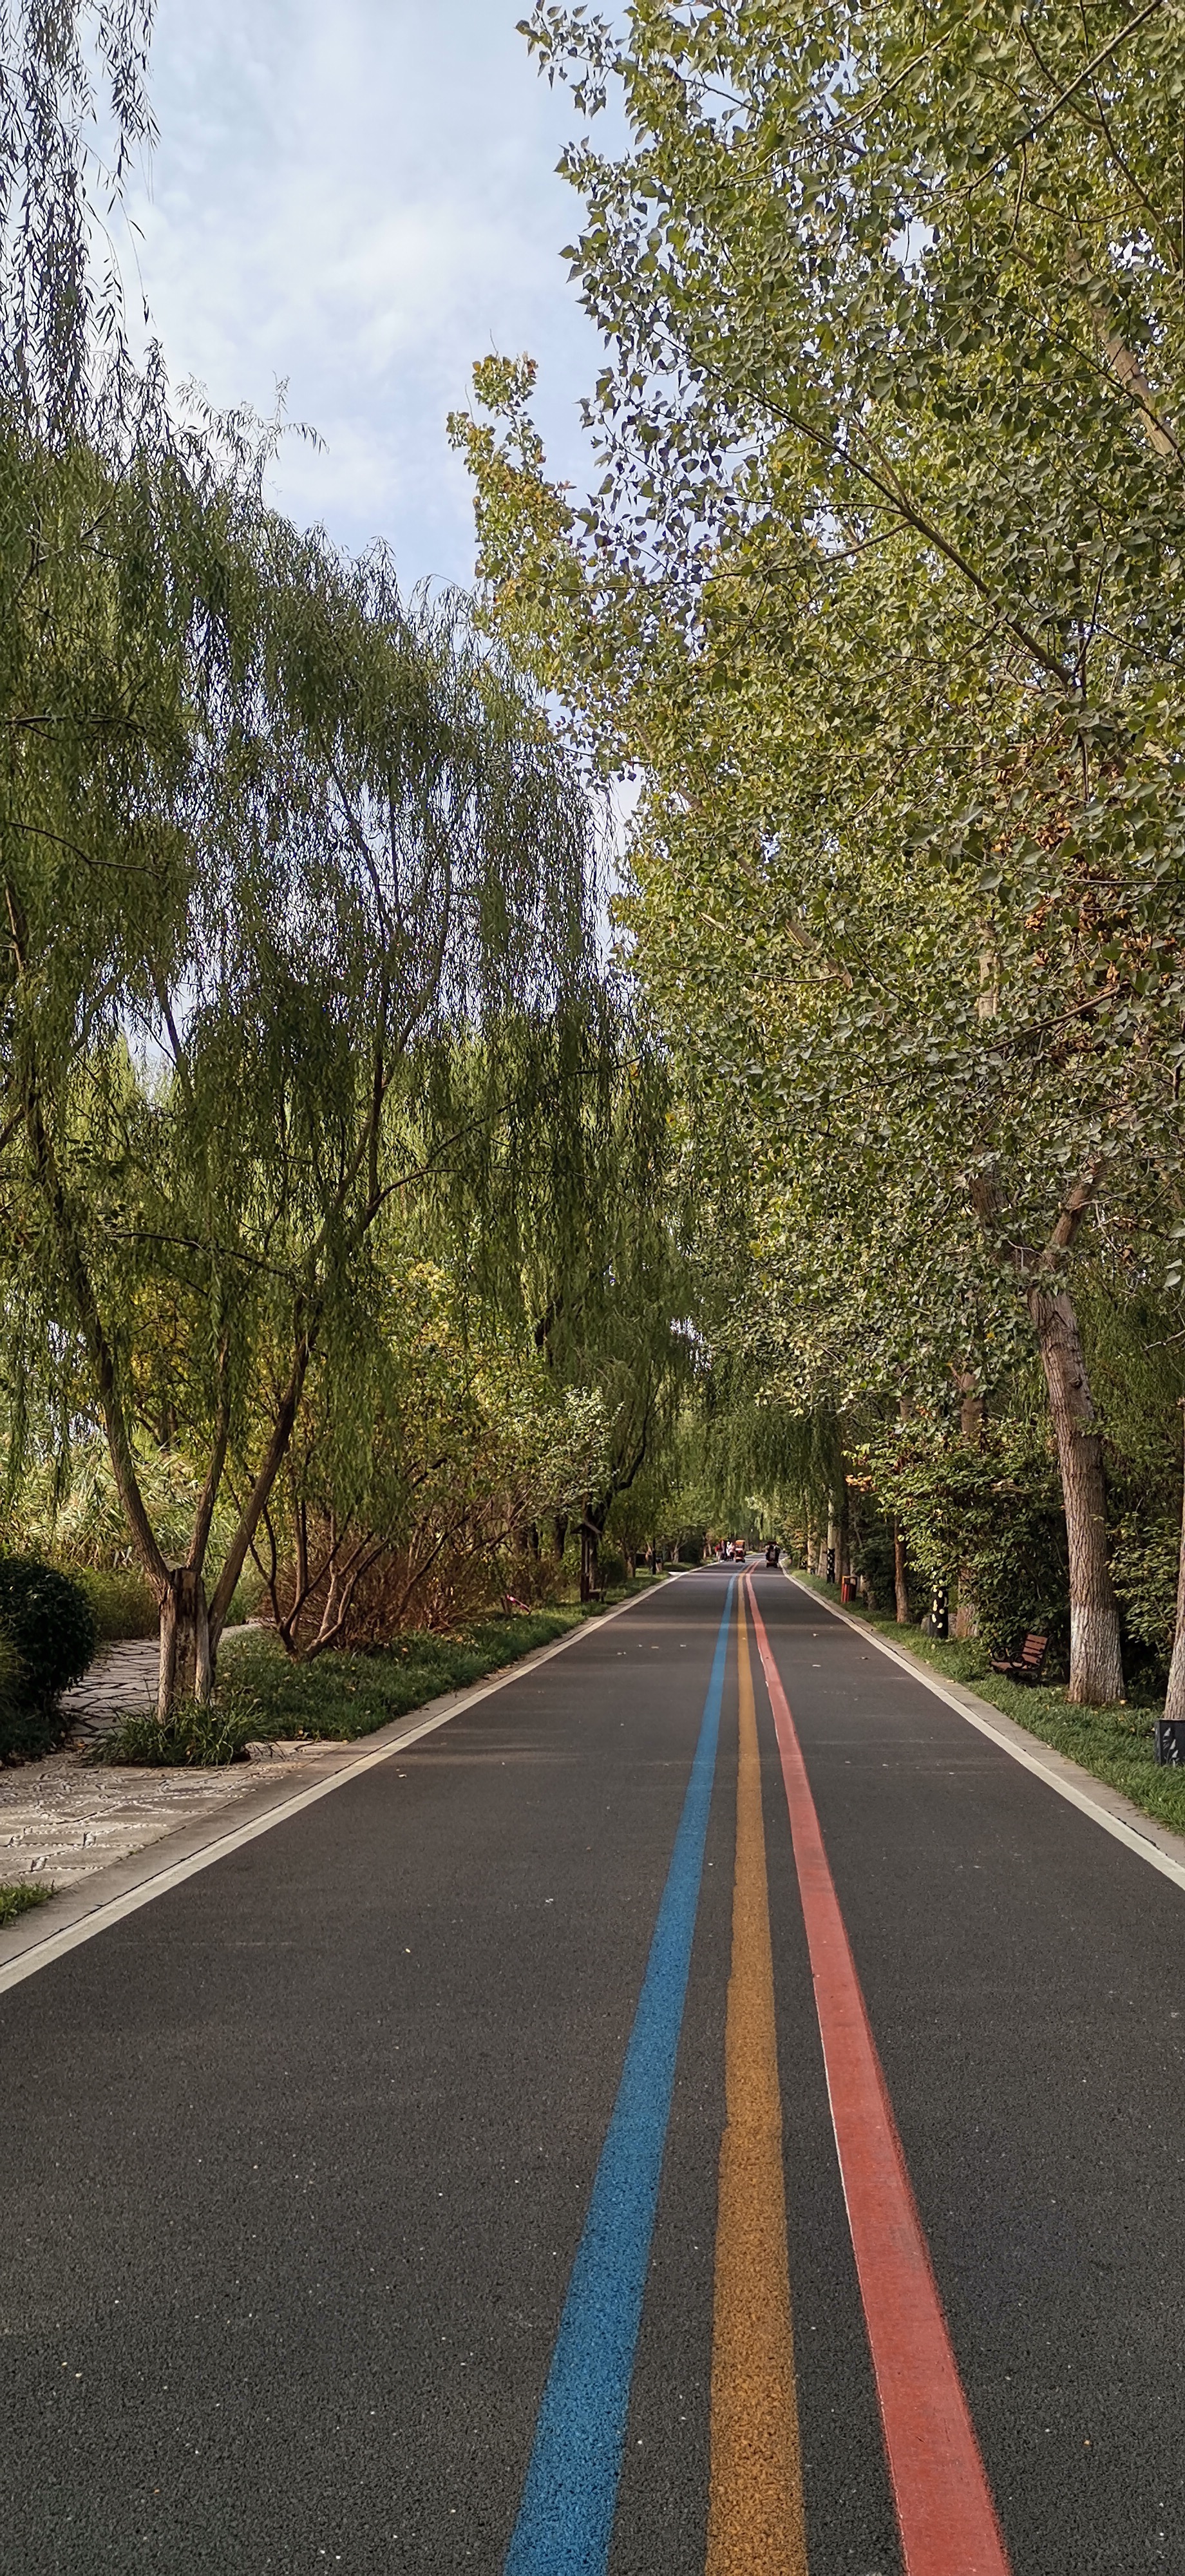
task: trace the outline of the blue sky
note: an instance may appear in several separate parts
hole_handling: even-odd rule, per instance
[[[277,378],[287,378],[289,412],[318,428],[324,452],[291,441],[272,479],[273,497],[301,521],[319,520],[350,547],[381,533],[393,543],[402,578],[469,579],[473,560],[472,520],[464,469],[445,442],[444,415],[466,399],[470,363],[490,347],[536,355],[541,367],[539,412],[553,466],[577,480],[583,471],[576,403],[596,375],[600,344],[579,308],[558,252],[578,227],[578,203],[553,166],[574,123],[570,99],[540,82],[514,25],[527,0],[199,0],[160,0],[151,83],[160,136],[147,191],[133,195],[141,277],[174,382],[196,375],[219,405],[245,400],[270,412]]]

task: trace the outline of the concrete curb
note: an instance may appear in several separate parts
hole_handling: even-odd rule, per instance
[[[233,1826],[222,1825],[208,1815],[200,1824],[180,1827],[30,1911],[0,1934],[0,1994],[165,1892],[446,1723],[457,1714],[531,1673],[576,1643],[666,1590],[666,1581],[574,1626],[567,1634],[472,1685],[447,1693],[351,1744],[298,1757],[302,1774],[314,1767],[319,1776],[295,1789],[290,1782],[298,1763],[290,1758],[280,1766],[287,1777],[261,1780],[259,1793],[235,1802]]]
[[[787,1580],[824,1615],[842,1622],[890,1659],[1023,1766],[1045,1780],[1047,1785],[1185,1891],[1185,1838],[1146,1814],[1117,1792],[961,1684],[944,1677],[937,1679],[918,1657],[884,1639],[866,1623],[822,1598],[783,1567]]]

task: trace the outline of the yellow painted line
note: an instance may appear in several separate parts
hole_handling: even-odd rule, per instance
[[[739,1605],[739,1748],[732,1957],[726,2020],[726,2125],[721,2147],[715,2264],[707,2576],[806,2576],[807,2563],[788,2262],[771,1943],[759,1755],[744,1599]]]

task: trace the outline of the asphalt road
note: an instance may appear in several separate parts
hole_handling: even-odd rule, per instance
[[[734,1934],[739,1642],[726,1630],[716,1747],[711,1695],[729,1578],[713,1568],[671,1584],[555,1659],[1,1995],[0,2566],[4,2576],[205,2576],[577,2571],[588,2576],[766,2576],[769,2564],[709,2523],[728,2263],[716,2238],[728,2016],[731,2125],[751,2042]],[[753,1586],[790,1707],[981,2459],[1015,2576],[1120,2576],[1185,2566],[1182,2412],[1182,1894],[804,1594],[761,1572]],[[778,1741],[753,1654],[762,1857],[749,1836],[751,1987],[760,2000],[761,1920],[768,1920],[806,2548],[810,2576],[901,2576],[904,2567],[831,2113]],[[605,2433],[619,2381],[621,2434]]]

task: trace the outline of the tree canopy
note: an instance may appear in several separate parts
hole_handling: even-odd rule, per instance
[[[607,761],[636,765],[645,783],[627,924],[636,964],[681,1069],[690,1151],[756,1259],[751,1304],[785,1393],[839,1404],[900,1386],[935,1402],[944,1383],[998,1390],[1033,1332],[1045,1367],[1070,1531],[1074,1688],[1085,1698],[1119,1695],[1119,1631],[1106,1560],[1103,1461],[1072,1290],[1076,1266],[1101,1260],[1130,1282],[1161,1278],[1181,1211],[1181,837],[1180,70],[1171,12],[991,6],[969,9],[636,5],[616,29],[582,12],[541,6],[523,29],[542,63],[592,115],[614,87],[630,139],[617,159],[579,142],[564,164],[585,208],[572,268],[610,352],[587,411],[601,480],[584,506],[551,488],[530,413],[531,367],[487,360],[475,379],[482,412],[453,424],[475,470],[482,565],[493,616]],[[725,1088],[757,1115],[741,1149],[707,1114]]]

